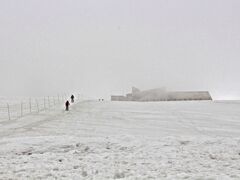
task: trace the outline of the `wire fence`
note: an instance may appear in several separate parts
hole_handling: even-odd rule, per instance
[[[50,109],[57,105],[64,102],[67,98],[67,96],[65,95],[59,95],[55,96],[51,96],[40,98],[31,98],[27,99],[17,102],[12,103],[11,100],[9,103],[7,102],[0,104],[0,121],[12,120],[17,119],[26,115],[34,113],[38,113],[45,110]]]

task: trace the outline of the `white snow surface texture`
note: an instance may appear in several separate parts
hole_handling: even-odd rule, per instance
[[[62,106],[47,111],[29,115],[20,119],[9,121],[0,122],[0,179],[116,179],[192,179],[196,180],[205,179],[240,179],[240,103],[234,102],[149,102],[142,103],[138,102],[108,102],[84,101],[72,105],[69,112],[64,111]]]

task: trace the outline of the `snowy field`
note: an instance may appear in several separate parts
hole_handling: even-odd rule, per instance
[[[124,102],[108,102],[84,101],[71,106],[70,112],[65,112],[62,106],[36,114],[28,115],[16,120],[0,122],[0,179],[115,179],[192,179],[196,180],[207,179],[240,179],[240,102],[156,102],[152,103]]]

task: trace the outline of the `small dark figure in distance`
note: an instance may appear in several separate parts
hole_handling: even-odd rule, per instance
[[[67,100],[65,104],[66,109],[64,110],[69,111],[69,108],[70,104],[68,100]]]
[[[71,95],[71,103],[74,103],[74,95]]]

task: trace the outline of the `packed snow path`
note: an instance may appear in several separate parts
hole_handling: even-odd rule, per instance
[[[0,122],[0,179],[240,179],[240,104],[235,102],[160,102],[148,103],[126,102],[106,102],[86,101],[75,104],[71,107],[69,112],[64,111],[62,106],[56,109],[27,116],[17,120]]]

